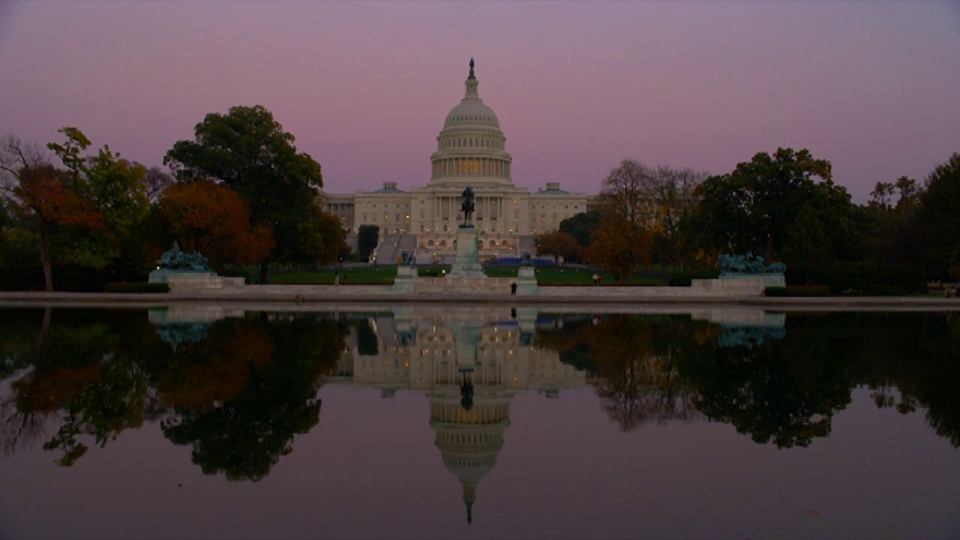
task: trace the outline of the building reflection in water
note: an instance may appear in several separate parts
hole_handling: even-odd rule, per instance
[[[534,344],[539,312],[536,308],[420,306],[398,307],[388,311],[344,314],[351,329],[334,372],[325,383],[380,389],[382,398],[392,398],[399,389],[424,394],[430,403],[430,422],[444,465],[461,483],[467,522],[471,522],[479,482],[494,468],[510,422],[510,403],[514,396],[535,389],[547,398],[557,398],[563,389],[585,387],[589,373],[580,366],[563,362],[557,348]],[[669,333],[667,324],[654,325],[644,319],[615,316],[605,322],[589,315],[585,318],[596,340],[616,347],[593,351],[600,363],[591,380],[608,413],[625,431],[653,418],[658,422],[698,419],[694,389],[683,383],[670,347],[665,351],[653,346],[654,334]],[[784,335],[784,316],[755,309],[709,310],[682,311],[692,319],[720,331],[716,343],[721,347],[753,347],[767,339],[781,339]],[[185,308],[151,311],[150,319],[163,339],[176,350],[182,343],[201,340],[210,321],[243,315],[243,311],[225,310],[217,306],[189,306]],[[541,332],[565,333],[563,317],[542,321]],[[574,316],[568,320],[584,322],[584,316]]]
[[[376,343],[360,343],[363,331],[351,332],[336,376],[327,382],[351,383],[356,386],[380,388],[383,398],[390,398],[400,389],[423,393],[430,403],[430,425],[436,434],[435,443],[446,467],[461,483],[467,521],[472,521],[472,511],[480,481],[494,468],[510,419],[510,402],[515,395],[534,389],[548,398],[557,398],[562,389],[583,387],[586,383],[586,373],[561,362],[558,352],[531,346],[537,315],[537,309],[483,308],[451,309],[440,307],[395,308],[389,316],[372,316],[358,323],[371,325]]]

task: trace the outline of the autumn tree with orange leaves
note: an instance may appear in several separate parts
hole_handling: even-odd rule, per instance
[[[578,263],[584,258],[585,250],[572,235],[561,231],[548,232],[537,236],[535,240],[536,244],[536,255],[540,256],[549,255],[557,257],[558,262],[562,258],[565,262]]]
[[[599,226],[591,234],[592,242],[587,252],[587,260],[603,268],[612,274],[616,281],[625,281],[635,270],[651,261],[650,250],[653,237],[652,232],[645,227],[633,225],[630,221],[613,215],[602,216]]]
[[[164,192],[159,201],[159,215],[168,233],[184,250],[201,252],[215,265],[226,263],[258,263],[269,255],[274,246],[272,231],[262,223],[251,228],[250,213],[240,196],[230,188],[216,184],[209,180],[198,180],[193,182],[173,185]]]
[[[39,252],[46,291],[53,291],[53,244],[56,235],[72,228],[81,228],[90,231],[104,231],[105,225],[103,213],[93,207],[89,200],[84,198],[76,187],[75,177],[70,172],[58,169],[48,162],[46,154],[36,146],[22,141],[14,136],[4,138],[0,166],[6,176],[5,191],[12,196],[10,200],[15,214],[33,225],[39,241]]]

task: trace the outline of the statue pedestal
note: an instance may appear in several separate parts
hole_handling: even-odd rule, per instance
[[[521,266],[518,271],[518,277],[516,281],[518,294],[535,294],[539,293],[539,289],[535,273],[534,267],[530,266]]]
[[[200,272],[159,269],[150,272],[148,283],[167,283],[171,292],[191,292],[222,289],[226,287],[236,287],[244,285],[244,278],[224,278],[212,272]]]
[[[456,241],[457,243],[456,258],[446,279],[485,279],[486,275],[483,272],[479,259],[477,240],[477,231],[473,225],[469,225],[465,226],[461,225],[458,229]]]
[[[413,266],[402,265],[397,267],[397,275],[395,279],[393,288],[394,292],[414,292],[418,274],[417,268]]]

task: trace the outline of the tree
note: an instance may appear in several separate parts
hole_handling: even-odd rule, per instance
[[[654,171],[645,165],[634,160],[623,160],[616,168],[612,169],[602,183],[600,193],[598,197],[598,206],[601,217],[615,216],[627,222],[631,227],[638,228],[648,227],[652,224],[655,214],[654,204],[650,197],[651,188],[654,181]]]
[[[149,208],[145,184],[146,169],[143,165],[123,159],[105,144],[95,155],[89,156],[81,154],[91,143],[79,128],[65,127],[59,130],[67,138],[63,144],[49,143],[48,148],[56,154],[67,170],[69,190],[76,194],[91,211],[100,214],[102,222],[68,229],[58,236],[60,242],[58,249],[64,262],[101,270],[111,264],[125,264],[124,247],[147,215]]]
[[[198,180],[193,182],[175,184],[164,192],[159,201],[159,213],[168,233],[184,250],[201,252],[215,265],[227,263],[255,263],[265,258],[273,246],[273,239],[269,229],[263,225],[251,227],[249,212],[239,195],[228,187],[218,185],[208,180]]]
[[[561,258],[568,262],[578,263],[582,260],[586,250],[581,246],[573,236],[561,231],[556,231],[539,235],[535,238],[536,246],[536,255],[541,256],[555,256],[559,262]]]
[[[903,175],[893,183],[879,182],[872,193],[872,199],[865,208],[868,224],[865,242],[866,261],[875,267],[904,269],[899,273],[913,279],[900,284],[907,290],[920,289],[925,286],[927,253],[927,232],[921,220],[921,190],[916,181]],[[900,196],[894,201],[895,194]]]
[[[858,255],[859,246],[853,222],[853,206],[845,189],[831,181],[831,166],[828,161],[813,158],[809,151],[780,148],[772,156],[766,153],[757,153],[751,161],[738,164],[733,173],[707,178],[693,193],[699,200],[692,213],[683,223],[682,228],[698,247],[710,253],[761,253],[768,262],[780,258],[790,266],[804,261],[794,258],[781,258],[786,254],[807,253],[807,248],[783,251],[799,234],[803,234],[802,223],[810,224],[811,214],[802,212],[805,207],[812,211],[826,236],[830,258],[848,259]],[[803,241],[809,245],[809,238]]]
[[[52,291],[54,287],[53,280],[53,259],[54,243],[58,234],[63,235],[72,228],[80,228],[79,237],[84,236],[84,232],[97,232],[105,230],[104,216],[86,200],[70,187],[69,176],[49,165],[36,168],[25,168],[20,171],[19,184],[13,190],[20,214],[31,221],[36,229],[39,246],[40,261],[44,277],[45,290]],[[84,242],[78,242],[74,251],[74,260],[85,262],[99,259],[100,252]],[[70,249],[68,240],[59,243],[66,251]],[[84,247],[90,248],[83,252]],[[79,236],[71,235],[74,239]]]
[[[123,159],[104,145],[95,156],[90,157],[81,169],[86,179],[82,186],[82,191],[104,215],[107,232],[113,245],[119,247],[120,242],[132,232],[147,215],[150,203],[146,193],[146,169],[143,165]]]
[[[72,231],[93,235],[106,229],[104,217],[82,193],[80,171],[83,161],[79,153],[89,145],[89,141],[75,128],[65,128],[60,132],[69,133],[68,141],[63,145],[51,145],[63,153],[64,162],[73,167],[73,171],[67,172],[56,169],[48,160],[48,155],[41,150],[39,146],[10,135],[5,138],[0,149],[0,170],[3,174],[3,187],[10,200],[12,210],[27,222],[36,232],[45,290],[53,291],[54,240]],[[97,249],[76,249],[89,247],[74,234],[71,240],[59,242],[63,247],[72,250],[78,261],[83,262],[96,256]]]
[[[660,247],[655,250],[660,261],[670,264],[682,263],[682,247],[680,236],[680,224],[684,218],[691,214],[696,202],[696,188],[707,177],[706,173],[688,168],[674,169],[660,165],[653,173],[649,188],[649,196],[653,203],[655,211],[654,218],[654,244]]]
[[[0,149],[0,168],[3,174],[3,185],[16,211],[36,232],[46,290],[53,290],[52,268],[57,261],[100,270],[119,257],[123,243],[146,215],[149,203],[146,198],[144,185],[145,167],[123,160],[105,145],[94,157],[82,154],[90,145],[89,139],[76,127],[65,127],[58,131],[67,139],[62,143],[51,143],[47,146],[60,160],[67,170],[55,168],[38,147],[8,135]]]
[[[4,204],[5,212],[9,219],[14,213],[31,221],[37,230],[41,263],[46,291],[53,291],[52,265],[50,251],[50,238],[51,230],[58,221],[76,213],[76,199],[70,197],[63,177],[49,164],[48,157],[36,144],[24,141],[13,135],[6,135],[0,147],[0,185],[10,202]],[[66,207],[64,212],[59,211],[62,205]],[[5,210],[9,206],[9,213]]]
[[[599,226],[593,231],[591,244],[587,251],[586,256],[587,261],[600,266],[610,272],[616,281],[622,281],[629,277],[636,269],[650,262],[650,248],[652,241],[652,236],[647,229],[633,227],[627,220],[613,216],[602,218]]]
[[[156,166],[151,166],[146,172],[144,180],[147,199],[152,203],[157,202],[164,191],[174,184],[174,177]]]
[[[618,280],[626,278],[641,265],[649,263],[649,249],[651,244],[654,209],[649,193],[653,175],[652,170],[635,160],[624,160],[619,166],[613,169],[603,181],[601,191],[598,197],[599,225],[593,232],[587,257],[590,261],[611,271]]]
[[[925,190],[920,196],[922,207],[921,216],[929,237],[935,258],[941,267],[947,269],[955,277],[960,276],[960,210],[960,152],[953,154],[947,161],[937,166],[926,179]]]
[[[323,239],[323,245],[317,260],[322,263],[334,263],[350,253],[351,249],[345,242],[345,234],[338,217],[332,214],[320,211],[318,206],[317,224],[320,237]]]
[[[359,253],[361,260],[368,260],[373,251],[376,247],[379,241],[379,227],[375,225],[361,225],[358,230],[358,235]]]
[[[312,219],[306,220],[298,224],[296,229],[297,241],[293,245],[289,259],[314,263],[332,263],[338,260],[345,247],[344,234],[337,216],[321,211],[321,207],[318,203],[311,211]]]
[[[210,113],[195,128],[195,139],[177,141],[164,159],[179,180],[186,181],[208,178],[225,184],[241,195],[250,210],[252,224],[269,227],[277,242],[269,258],[261,261],[260,280],[266,283],[269,260],[298,262],[304,260],[315,261],[320,254],[302,249],[301,244],[309,244],[312,239],[300,237],[311,228],[303,225],[318,219],[314,208],[317,189],[322,187],[321,167],[309,154],[297,152],[293,135],[286,133],[265,107],[258,105],[232,107],[227,114]]]
[[[594,209],[589,211],[577,214],[560,222],[559,230],[568,234],[575,238],[578,244],[585,248],[589,247],[591,242],[591,232],[599,226],[600,218],[600,213]]]

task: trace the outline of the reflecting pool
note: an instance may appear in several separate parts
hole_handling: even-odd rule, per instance
[[[776,313],[744,308],[600,311],[525,308],[424,306],[330,312],[282,312],[187,304],[152,310],[0,309],[0,538],[922,538],[958,538],[960,531],[960,313],[905,312]]]

